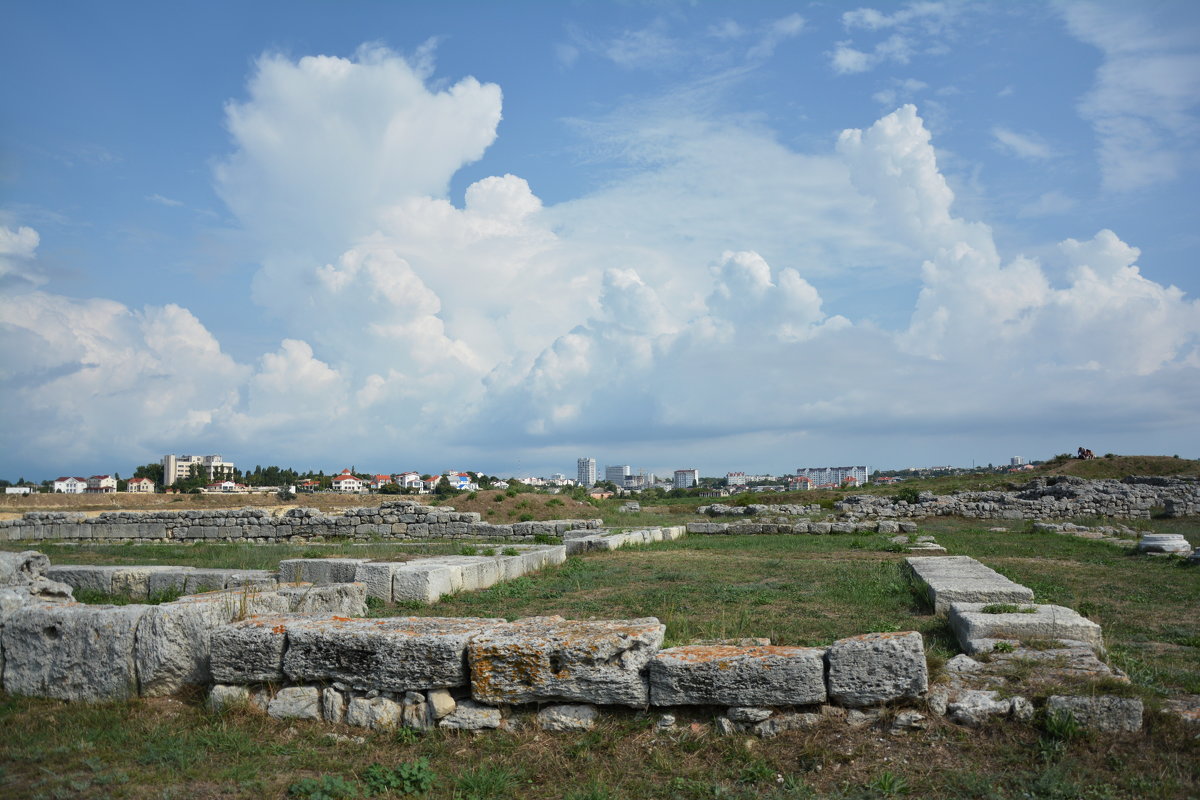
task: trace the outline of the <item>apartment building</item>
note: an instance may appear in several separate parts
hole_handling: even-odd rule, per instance
[[[186,479],[190,476],[192,466],[199,466],[204,472],[204,476],[211,481],[219,481],[225,478],[232,477],[234,470],[234,463],[223,461],[220,455],[194,456],[190,455],[164,455],[162,460],[163,470],[163,483],[165,488],[172,485],[178,480]]]

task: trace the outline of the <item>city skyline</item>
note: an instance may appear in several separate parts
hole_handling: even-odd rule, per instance
[[[773,3],[287,3],[15,2],[0,33],[0,65],[9,76],[0,98],[0,342],[5,349],[0,475],[94,474],[155,461],[164,453],[221,453],[235,463],[411,469],[463,465],[492,474],[548,475],[590,452],[665,475],[682,468],[790,473],[803,464],[997,464],[1069,451],[1200,455],[1200,286],[1192,208],[1200,186],[1200,5],[1178,2],[783,4]]]

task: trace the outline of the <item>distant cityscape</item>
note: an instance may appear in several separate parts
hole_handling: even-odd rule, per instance
[[[358,472],[352,466],[332,474],[305,472],[272,466],[243,470],[216,454],[198,456],[167,454],[158,462],[137,467],[127,480],[117,473],[89,476],[64,476],[39,483],[0,481],[8,494],[54,493],[86,494],[178,492],[221,493],[280,492],[296,493],[309,492],[429,494],[509,488],[514,483],[551,492],[580,488],[597,497],[640,493],[651,489],[663,491],[690,490],[706,495],[721,496],[741,492],[775,492],[852,488],[873,483],[891,483],[915,477],[933,477],[979,471],[1019,471],[1031,469],[1039,462],[1028,462],[1022,457],[1010,457],[1008,465],[964,468],[949,465],[873,472],[868,465],[799,467],[792,474],[776,475],[731,471],[722,476],[701,476],[698,469],[689,467],[661,475],[626,464],[605,465],[601,479],[595,457],[578,457],[574,479],[560,472],[548,476],[500,478],[475,471],[448,470],[434,474],[414,472],[378,473]]]

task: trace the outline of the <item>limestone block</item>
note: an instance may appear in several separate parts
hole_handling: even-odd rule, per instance
[[[446,729],[457,730],[471,730],[494,729],[500,727],[501,721],[501,711],[497,708],[476,703],[470,700],[463,700],[458,702],[454,710],[439,721],[439,726]]]
[[[220,684],[214,684],[209,692],[207,702],[209,709],[218,712],[227,708],[241,704],[248,704],[250,700],[250,690],[244,686]]]
[[[271,700],[266,708],[269,716],[279,719],[304,719],[321,720],[321,709],[320,705],[321,693],[317,687],[298,686],[280,689]]]
[[[364,561],[357,566],[354,576],[354,581],[365,584],[367,596],[379,598],[387,602],[393,602],[393,575],[406,566],[406,562]]]
[[[415,563],[406,564],[392,573],[392,584],[391,597],[396,602],[414,601],[428,604],[435,602],[444,595],[452,594],[457,588],[462,586],[462,574],[459,567],[448,565],[427,564],[422,560]]]
[[[692,705],[768,706],[777,705],[803,705],[826,700],[824,650],[819,648],[772,646],[741,647],[717,645],[688,645],[660,651],[650,662],[648,673],[652,704],[656,706]]]
[[[213,630],[236,619],[251,615],[287,611],[287,600],[274,593],[234,589],[185,597],[173,602],[150,607],[138,624],[135,654],[142,695],[159,696],[177,692],[186,685],[206,684],[212,680],[210,665],[211,640]]]
[[[147,581],[149,594],[158,595],[175,592],[181,593],[185,591],[186,580],[189,573],[196,570],[192,567],[172,567],[174,568],[154,572],[149,575]]]
[[[1189,555],[1192,551],[1192,547],[1186,538],[1181,534],[1158,534],[1148,533],[1142,535],[1137,545],[1137,552],[1158,553],[1174,553],[1182,555]]]
[[[405,692],[465,685],[468,679],[464,656],[469,639],[503,623],[497,619],[453,618],[419,618],[351,619],[329,615],[293,617],[284,623],[288,644],[283,661],[284,673],[290,680],[299,682],[338,681],[354,689]]]
[[[609,621],[573,621],[553,616],[529,618],[495,626],[481,632],[471,640],[468,649],[473,698],[479,701],[500,704],[551,701],[577,701],[639,707],[649,703],[648,685],[642,672],[662,644],[665,628],[656,618]]]
[[[439,721],[455,711],[457,705],[455,700],[451,694],[446,689],[436,689],[427,692],[427,700],[432,718]]]
[[[113,594],[124,596],[136,599],[148,599],[151,593],[150,584],[150,576],[156,573],[177,571],[178,567],[168,566],[122,566],[112,568],[111,589]]]
[[[325,585],[301,584],[282,584],[273,590],[286,599],[288,605],[285,610],[296,613],[325,613],[346,616],[364,616],[366,612],[366,585],[361,583],[337,583]]]
[[[552,705],[541,709],[537,715],[537,724],[543,730],[554,732],[579,732],[591,730],[595,726],[598,710],[594,705]]]
[[[321,714],[324,721],[334,724],[340,724],[345,722],[347,710],[347,700],[345,694],[334,687],[325,687],[321,693]]]
[[[773,714],[771,708],[749,707],[732,707],[728,709],[726,716],[731,720],[740,723],[756,723],[761,722],[767,719]]]
[[[125,699],[137,696],[138,684],[134,653],[137,624],[149,608],[143,605],[113,606],[90,606],[72,603],[34,603],[15,610],[5,618],[0,634],[0,646],[5,654],[3,680],[4,689],[9,693],[69,700],[95,701]]]
[[[278,683],[283,682],[283,655],[286,645],[286,624],[297,618],[290,614],[258,616],[218,627],[210,633],[210,670],[214,680],[224,683],[237,684]]]
[[[402,708],[400,704],[386,697],[378,696],[372,698],[356,697],[350,700],[346,711],[345,722],[349,725],[374,729],[395,729],[400,725],[402,714]]]
[[[1068,608],[1052,605],[1018,604],[1020,609],[1032,609],[1032,613],[984,613],[987,603],[953,603],[950,608],[948,621],[960,644],[968,654],[992,651],[994,640],[1021,640],[1042,639],[1083,641],[1100,651],[1104,648],[1100,626]]]
[[[829,696],[832,700],[847,707],[858,708],[878,705],[898,700],[914,699],[924,694],[928,688],[928,672],[921,635],[917,632],[870,633],[836,641],[827,652]]]
[[[354,581],[358,566],[369,561],[371,559],[353,558],[318,558],[314,559],[291,559],[281,560],[279,564],[279,581],[285,583],[305,582],[317,584],[345,583]]]
[[[67,584],[75,590],[86,590],[100,592],[107,594],[114,594],[113,585],[113,573],[120,568],[111,566],[73,565],[57,565],[48,567],[45,571],[48,578]]]
[[[926,585],[929,598],[937,613],[946,613],[953,602],[999,603],[1004,602],[1030,602],[1033,598],[1032,590],[1008,579],[974,559],[966,556],[930,556],[926,557],[908,557],[906,562],[914,577]]]
[[[50,565],[49,557],[37,551],[30,550],[21,552],[15,552],[0,551],[0,586],[18,585],[28,583],[39,577],[47,576]],[[55,578],[50,574],[51,579],[62,581],[62,578]]]
[[[263,570],[196,569],[185,576],[183,591],[189,595],[237,587],[263,587],[276,585],[275,573]]]
[[[1046,705],[1046,715],[1068,713],[1086,730],[1108,733],[1134,733],[1142,730],[1143,704],[1140,699],[1106,695],[1096,696],[1067,696],[1055,695],[1048,698]]]

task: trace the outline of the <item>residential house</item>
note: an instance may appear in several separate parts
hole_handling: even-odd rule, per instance
[[[410,471],[394,476],[395,482],[404,489],[418,489],[422,488],[422,480],[419,473]]]
[[[96,475],[87,478],[87,487],[85,493],[92,494],[100,494],[115,493],[117,490],[117,481],[112,475]]]
[[[153,480],[145,477],[131,478],[127,483],[127,491],[131,493],[154,493],[156,488]]]
[[[377,491],[385,486],[394,484],[393,478],[389,475],[383,474],[378,474],[372,477],[370,488]]]
[[[87,487],[87,479],[82,477],[60,477],[53,482],[51,490],[55,493],[78,494],[85,494]]]
[[[332,478],[332,487],[334,491],[348,493],[360,493],[364,491],[364,485],[362,481],[347,470]]]
[[[310,479],[297,483],[296,490],[300,492],[315,492],[320,489],[321,485],[319,481]]]

